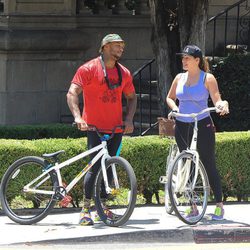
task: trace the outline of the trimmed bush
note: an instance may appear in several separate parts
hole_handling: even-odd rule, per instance
[[[229,133],[227,132],[222,133],[218,133],[216,137],[217,142],[216,147],[216,158],[217,164],[220,174],[222,178],[222,184],[223,188],[224,198],[225,199],[229,196],[236,196],[239,201],[243,198],[250,195],[250,166],[249,162],[250,156],[250,131],[246,132],[233,132]]]
[[[250,132],[225,132],[216,134],[217,143],[216,148],[217,165],[222,178],[223,191],[226,196],[237,196],[239,200],[243,197],[250,194],[250,166],[249,162],[250,156]],[[124,137],[121,155],[129,161],[133,167],[138,181],[138,192],[143,193],[147,190],[153,192],[163,188],[163,184],[159,184],[159,176],[165,175],[165,163],[171,141],[167,138],[162,138],[158,136],[147,136],[143,137]],[[65,153],[60,156],[60,161],[63,161],[81,152],[86,149],[86,138],[80,139],[45,139],[29,141],[30,140],[0,140],[0,160],[1,164],[0,171],[0,179],[9,165],[20,157],[31,155],[41,156],[44,153],[48,153],[64,149]],[[87,163],[87,160],[80,160],[70,167],[65,167],[62,172],[63,180],[68,182],[76,176]],[[75,206],[79,206],[79,203],[83,196],[82,187],[82,180],[72,192]]]
[[[72,127],[72,125],[66,124],[48,124],[46,125],[23,125],[9,126],[1,125],[0,128],[0,138],[9,139],[27,139],[31,140],[33,139],[54,138],[79,138],[85,136],[86,136],[86,132],[79,131],[76,127]]]

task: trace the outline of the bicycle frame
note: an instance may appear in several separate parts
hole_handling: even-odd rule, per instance
[[[60,187],[64,186],[63,185],[60,169],[73,163],[83,158],[84,158],[93,153],[100,150],[96,155],[76,176],[65,188],[67,194],[74,186],[91,168],[101,157],[101,166],[103,174],[105,188],[107,193],[112,192],[108,184],[107,174],[105,166],[105,160],[110,158],[107,148],[107,140],[101,142],[101,144],[96,146],[91,149],[84,152],[76,156],[61,163],[55,163],[55,165],[47,169],[40,175],[28,184],[24,186],[24,191],[29,192],[41,194],[49,194],[53,195],[56,191],[50,191],[38,189],[40,185],[50,178],[50,176],[43,178],[45,176],[50,172],[55,171],[57,175]],[[112,166],[113,175],[116,185],[119,187],[117,177],[116,170],[114,166]],[[36,184],[34,188],[30,187],[39,180],[42,180],[37,184]]]

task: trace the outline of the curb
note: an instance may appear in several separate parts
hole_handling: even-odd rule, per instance
[[[238,228],[236,229],[214,229],[210,230],[200,229],[195,229],[155,230],[150,230],[133,232],[112,234],[106,235],[92,236],[71,238],[57,239],[46,240],[14,243],[9,245],[17,245],[30,244],[34,245],[49,244],[57,245],[64,244],[64,245],[76,243],[108,243],[128,243],[126,242],[135,243],[141,242],[148,243],[193,243],[199,244],[212,243],[250,243],[250,228]]]
[[[209,243],[250,243],[250,228],[236,228],[234,229],[211,229],[213,230],[197,229],[193,230],[194,234],[194,242],[198,244]]]
[[[184,229],[180,230],[152,230],[142,231],[123,233],[112,234],[106,235],[92,236],[72,238],[46,240],[27,242],[22,242],[11,244],[9,245],[20,245],[28,243],[34,245],[47,244],[51,244],[55,245],[59,244],[63,244],[65,245],[75,243],[101,243],[99,242],[108,243],[128,243],[128,241],[131,243],[136,243],[140,242],[149,243],[157,242],[158,243],[172,243],[181,242],[192,243],[194,242],[193,231],[192,229]]]

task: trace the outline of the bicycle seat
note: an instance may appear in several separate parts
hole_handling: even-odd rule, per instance
[[[43,154],[42,156],[45,158],[55,158],[59,155],[65,152],[64,150],[62,150],[52,153],[46,154],[48,153]]]

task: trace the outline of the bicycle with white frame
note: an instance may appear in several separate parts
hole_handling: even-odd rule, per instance
[[[115,130],[120,126],[115,127],[109,134],[105,133],[93,126],[89,125],[89,130],[96,131],[101,140],[100,144],[63,162],[59,163],[57,158],[65,151],[63,150],[48,154],[43,154],[42,157],[32,156],[23,157],[14,162],[7,170],[4,175],[1,182],[0,194],[2,207],[6,215],[15,222],[21,224],[33,224],[38,222],[47,216],[58,202],[62,201],[73,188],[92,167],[101,158],[101,167],[97,175],[94,187],[94,199],[96,208],[101,220],[109,226],[120,226],[127,222],[131,215],[135,206],[137,193],[137,184],[135,175],[132,167],[128,161],[119,156],[115,156],[111,157],[108,152],[107,143],[114,135]],[[65,167],[74,167],[74,163],[88,156],[94,152],[98,152],[94,158],[73,178],[68,185],[64,185],[62,180],[61,169]],[[110,219],[106,213],[108,208],[114,216]]]
[[[164,193],[165,209],[168,214],[172,214],[174,210],[172,205],[171,202],[168,191],[168,176],[171,165],[174,161],[175,157],[177,156],[179,151],[176,143],[173,136],[169,136],[167,137],[171,140],[171,144],[170,146],[168,155],[166,161],[166,169],[165,176],[160,176],[159,181],[162,184],[164,184]]]
[[[197,117],[202,114],[209,112],[216,111],[220,112],[216,107],[210,107],[212,108],[207,108],[198,113],[186,114],[175,112],[170,112],[169,116],[174,117],[190,117],[194,119],[193,134],[191,142],[190,147],[177,154],[169,169],[167,180],[169,198],[174,211],[178,218],[184,222],[191,225],[199,222],[203,217],[206,211],[210,189],[209,182],[206,171],[200,159],[197,149],[198,121]],[[196,216],[187,216],[188,210],[195,206],[198,211]]]

